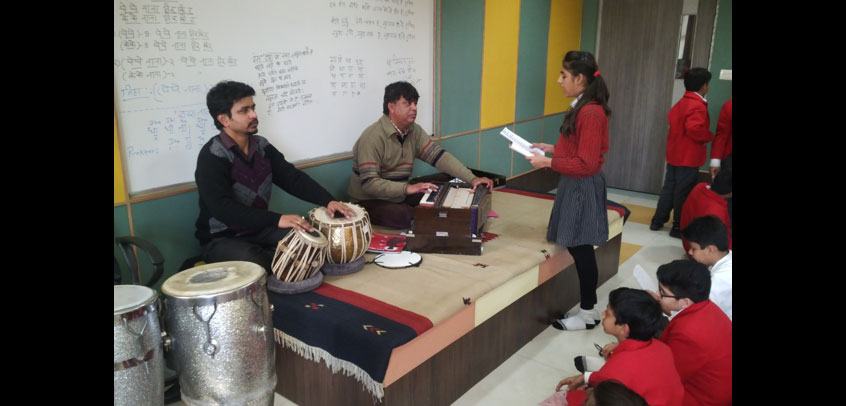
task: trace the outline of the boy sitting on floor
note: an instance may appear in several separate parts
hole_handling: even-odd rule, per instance
[[[682,230],[682,235],[691,244],[687,254],[695,261],[708,266],[711,273],[711,286],[709,298],[725,312],[729,319],[732,319],[732,251],[729,247],[728,231],[724,223],[715,216],[705,216],[693,220],[687,227]]]
[[[662,312],[658,303],[646,291],[622,287],[610,292],[608,307],[603,313],[602,325],[605,332],[616,337],[619,343],[607,358],[607,362],[596,372],[588,372],[561,380],[556,388],[557,392],[563,385],[569,385],[568,401],[572,391],[596,386],[600,382],[611,379],[617,380],[641,396],[651,405],[682,405],[684,390],[673,360],[672,352],[667,345],[654,338]]]
[[[659,339],[670,347],[673,353],[675,363],[685,389],[685,405],[698,406],[727,406],[732,404],[732,323],[720,308],[709,299],[709,293],[711,286],[711,277],[705,265],[690,260],[678,260],[660,266],[657,271],[659,294],[658,299],[664,313],[670,316],[670,321]]]

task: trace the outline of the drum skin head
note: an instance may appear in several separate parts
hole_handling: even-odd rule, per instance
[[[336,225],[350,224],[363,218],[365,213],[364,207],[348,202],[344,204],[353,210],[354,214],[350,220],[346,219],[345,217],[335,218],[329,217],[328,210],[326,207],[316,207],[309,211],[309,217],[313,220],[318,220],[323,223],[327,224]]]
[[[149,287],[137,285],[114,285],[114,314],[117,315],[139,308],[155,300],[157,293]]]
[[[417,265],[422,261],[422,257],[416,253],[408,251],[403,251],[399,253],[389,253],[383,254],[374,259],[374,263],[382,267],[392,269],[399,269]]]
[[[162,292],[168,296],[180,298],[189,298],[215,295],[240,289],[253,283],[265,275],[264,269],[255,263],[243,261],[229,261],[208,264],[188,269],[178,273],[167,279],[162,286]]]
[[[312,245],[320,247],[328,245],[329,241],[323,234],[320,230],[316,229],[312,232],[314,233],[296,229],[298,230],[295,230],[299,237],[305,241],[307,241]]]

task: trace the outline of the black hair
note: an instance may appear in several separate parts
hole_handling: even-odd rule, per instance
[[[586,104],[593,102],[597,103],[604,109],[606,116],[610,116],[611,112],[608,102],[610,94],[606,84],[601,74],[596,75],[599,71],[598,65],[594,57],[590,52],[574,50],[567,52],[561,66],[575,77],[582,73],[586,79],[587,85],[580,99],[566,115],[559,131],[566,137],[574,133],[575,129],[575,120],[580,109]]]
[[[416,103],[419,98],[419,94],[412,84],[404,81],[401,81],[392,83],[385,87],[385,91],[383,101],[383,115],[389,115],[388,104],[390,103],[394,103],[402,97],[406,99],[409,103]]]
[[[231,118],[231,109],[234,103],[242,98],[254,96],[256,94],[254,89],[250,86],[241,82],[229,81],[221,81],[209,90],[206,99],[207,107],[210,115],[212,116],[215,127],[219,130],[223,130],[223,126],[216,117],[220,114],[225,114]]]
[[[673,294],[677,299],[688,298],[697,303],[707,300],[709,297],[711,286],[711,274],[706,265],[687,259],[681,259],[659,266],[657,270],[657,278],[659,282],[671,290]]]
[[[628,324],[630,332],[628,338],[643,341],[648,341],[653,338],[658,330],[662,312],[661,308],[657,301],[649,294],[643,290],[621,287],[610,292],[609,297],[609,307],[613,312],[616,318],[616,325]]]
[[[699,67],[697,67],[690,70],[685,74],[684,79],[684,85],[686,90],[696,92],[700,90],[705,84],[709,83],[712,77],[711,73],[707,69]]]
[[[622,383],[613,379],[600,382],[592,389],[590,397],[587,404],[590,406],[648,406],[647,401],[640,395],[627,387]]]
[[[693,219],[682,231],[682,235],[687,241],[697,243],[703,249],[710,245],[714,245],[720,251],[724,252],[729,250],[728,230],[724,223],[717,217],[713,215],[708,215]]]
[[[712,181],[711,190],[718,194],[726,194],[732,192],[732,157],[731,155],[721,160],[720,170],[719,171]]]

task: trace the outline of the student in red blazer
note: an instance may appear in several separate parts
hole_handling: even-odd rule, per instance
[[[551,323],[558,330],[581,330],[594,328],[599,321],[599,311],[595,307],[597,301],[598,267],[593,246],[603,244],[608,238],[608,226],[606,206],[607,194],[605,175],[602,169],[609,146],[608,117],[611,111],[607,104],[610,94],[594,57],[590,52],[571,50],[565,54],[557,83],[561,86],[565,96],[575,98],[561,126],[557,144],[535,143],[531,145],[547,153],[552,153],[552,157],[535,154],[525,158],[536,168],[549,168],[561,174],[547,229],[547,239],[568,249],[574,260],[579,280],[580,305],[577,311]]]
[[[607,309],[602,313],[602,324],[605,332],[616,337],[619,343],[607,357],[607,362],[596,372],[588,372],[561,380],[556,388],[557,392],[563,385],[567,385],[571,395],[577,393],[572,391],[595,387],[598,383],[611,379],[617,380],[641,396],[652,406],[669,406],[682,405],[684,390],[669,347],[662,342],[653,338],[657,332],[661,317],[661,307],[646,291],[622,287],[611,292]]]
[[[683,231],[696,218],[712,215],[720,219],[726,227],[728,234],[729,249],[732,249],[731,214],[728,201],[732,196],[732,170],[731,166],[732,158],[728,157],[723,162],[722,168],[711,185],[703,182],[696,185],[688,196],[683,206],[680,226]],[[683,246],[686,253],[690,253],[690,244],[683,234],[682,239]]]
[[[667,138],[666,159],[667,163],[663,186],[654,216],[651,222],[650,229],[654,231],[660,230],[670,217],[670,211],[673,210],[673,225],[669,235],[680,238],[680,226],[682,206],[686,197],[695,184],[698,174],[698,168],[706,163],[706,144],[713,139],[707,107],[707,101],[703,98],[708,91],[711,73],[703,68],[693,68],[685,75],[684,82],[686,91],[682,98],[672,107],[668,114],[670,127]]]
[[[657,271],[660,292],[658,299],[663,311],[670,316],[670,321],[661,334],[660,341],[667,344],[672,351],[676,367],[685,391],[684,406],[730,406],[732,402],[732,323],[723,311],[709,299],[712,276],[705,265],[690,260],[677,260],[660,266]]]
[[[732,99],[730,98],[723,106],[719,114],[717,127],[710,154],[711,161],[710,164],[710,172],[713,178],[719,172],[722,159],[732,154]]]

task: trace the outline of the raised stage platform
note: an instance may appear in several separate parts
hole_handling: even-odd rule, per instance
[[[351,275],[325,277],[325,284],[413,314],[431,322],[431,328],[417,328],[419,335],[392,349],[382,381],[371,379],[354,366],[338,370],[339,365],[352,365],[329,351],[315,350],[307,354],[318,362],[299,356],[291,342],[301,343],[287,331],[277,329],[276,363],[278,380],[276,392],[299,405],[449,405],[548,326],[550,321],[578,303],[578,279],[572,258],[566,250],[546,241],[546,227],[553,200],[540,196],[523,195],[494,190],[493,209],[500,217],[490,219],[489,231],[495,238],[483,244],[483,254],[478,256],[423,254],[423,263],[418,267],[390,271],[369,263],[362,271]],[[600,285],[617,273],[622,235],[623,218],[615,211],[609,209],[609,242],[596,248]],[[375,255],[367,253],[366,258],[370,262]],[[335,374],[328,366],[329,362],[337,369]],[[333,337],[334,341],[343,341],[346,337]]]

